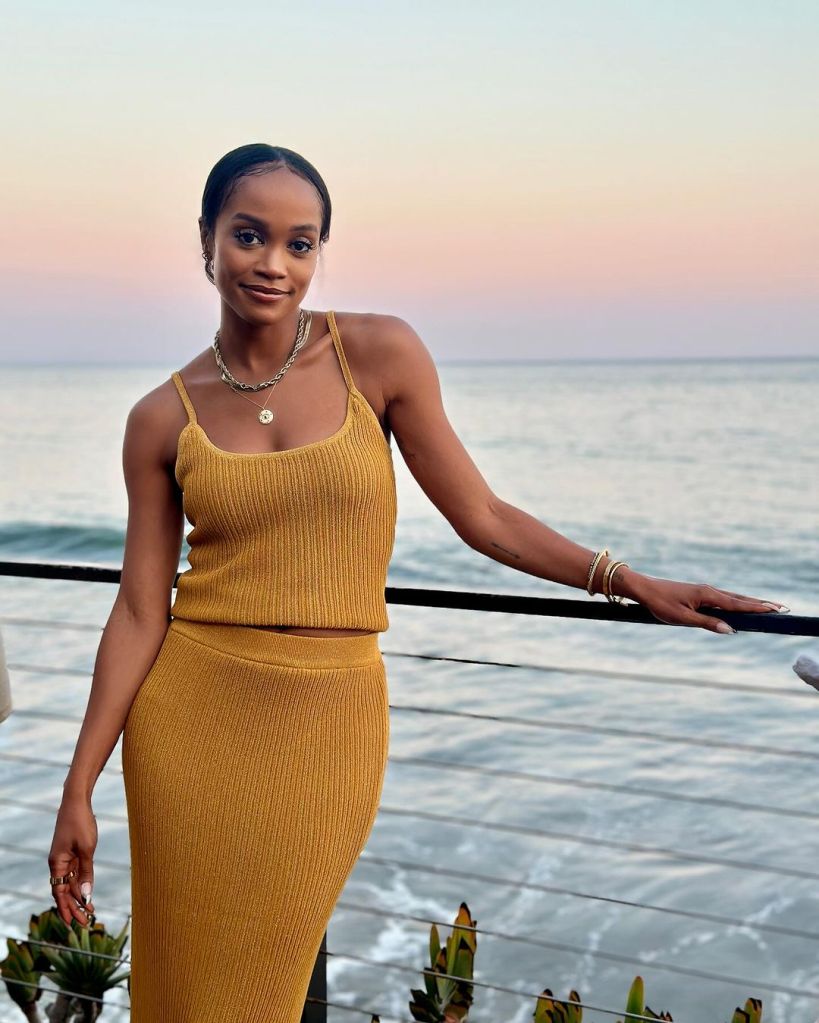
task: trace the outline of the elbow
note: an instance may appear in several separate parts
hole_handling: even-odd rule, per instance
[[[166,629],[171,622],[170,607],[170,601],[155,599],[150,600],[138,598],[125,592],[121,589],[114,602],[110,618],[115,619],[123,624],[140,629]]]
[[[477,509],[473,509],[452,523],[455,532],[466,545],[475,550],[482,553],[488,548],[491,539],[496,533],[500,508],[505,503],[492,495],[484,505]]]

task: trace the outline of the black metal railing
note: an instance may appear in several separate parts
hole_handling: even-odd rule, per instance
[[[385,596],[390,604],[656,625],[664,625],[641,606],[586,600],[387,586]],[[432,768],[514,778],[532,783],[611,791],[819,822],[819,813],[769,804],[550,775],[420,757],[404,757],[390,753],[390,760]],[[761,932],[819,942],[819,931],[747,920],[719,914],[607,897],[551,885],[535,884],[450,868],[428,866],[374,855],[365,850],[361,861],[525,890],[555,893],[731,926],[752,927]],[[378,812],[500,832],[520,833],[641,852],[672,859],[819,881],[819,872],[776,867],[750,860],[726,860],[658,846],[618,841],[520,825],[483,822],[464,817],[382,805]],[[391,703],[391,711],[435,714],[508,723],[533,728],[565,730],[754,753],[819,760],[819,752],[773,746],[591,724],[583,721],[554,721]],[[483,664],[537,671],[575,672],[630,680],[656,686],[669,685],[770,694],[779,697],[816,698],[809,690],[783,691],[775,687],[562,666],[529,665],[383,650],[389,656]],[[328,1006],[369,1017],[380,1010],[333,1003],[327,997],[326,965],[328,956],[418,974],[416,968],[327,950],[325,933],[310,983],[302,1023],[326,1023]],[[0,576],[119,584],[122,570],[92,565],[40,562],[0,561]],[[708,609],[739,631],[810,637],[819,636],[819,617],[776,613],[747,613]],[[719,980],[801,997],[818,997],[819,992],[795,986],[734,977],[653,960],[652,968],[702,979]],[[646,966],[643,961],[631,956],[476,928],[475,932],[636,966]],[[0,624],[103,631],[94,623],[69,622],[3,615]],[[444,922],[340,900],[338,906],[349,911],[447,926]],[[0,752],[0,758],[66,769],[69,764],[31,754]],[[3,797],[0,804],[55,815],[58,807],[34,801]],[[52,668],[42,665],[9,663],[8,669],[27,672],[89,675],[87,671]],[[82,718],[33,708],[14,709],[22,717],[50,717],[80,723]],[[0,841],[0,848],[34,859],[44,855],[39,850]],[[38,902],[41,896],[0,887],[0,895]],[[471,980],[472,984],[535,999],[538,995]],[[588,1004],[588,1008],[609,1015],[622,1015],[622,1011]],[[97,818],[128,822],[125,816],[100,813]],[[127,872],[128,864],[99,864]],[[108,907],[129,917],[129,909]],[[109,765],[105,771],[122,770]]]

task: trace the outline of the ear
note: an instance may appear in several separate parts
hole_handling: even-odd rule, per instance
[[[203,250],[208,249],[209,251],[209,236],[203,218],[200,216],[198,220],[200,235],[200,239]]]

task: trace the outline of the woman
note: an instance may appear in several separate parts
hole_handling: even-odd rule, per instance
[[[388,693],[377,635],[389,628],[383,589],[393,545],[396,508],[391,433],[417,482],[469,547],[523,572],[619,600],[632,597],[662,621],[720,631],[735,631],[697,607],[766,612],[782,605],[706,586],[648,577],[571,541],[494,494],[453,431],[443,410],[436,368],[423,342],[404,320],[391,315],[307,313],[301,308],[330,228],[331,200],[316,168],[293,151],[260,144],[241,147],[220,159],[207,179],[199,224],[207,275],[221,295],[221,325],[213,344],[134,405],[127,419],[123,457],[129,512],[121,585],[99,647],[89,703],[65,786],[49,858],[53,893],[63,921],[88,922],[97,830],[91,807],[92,788],[121,732],[132,861],[131,999],[133,1023],[220,1023],[228,1019],[293,1023],[300,1019],[314,962],[336,901],[370,833],[379,801],[389,738]],[[185,515],[191,523],[189,563],[169,610]]]

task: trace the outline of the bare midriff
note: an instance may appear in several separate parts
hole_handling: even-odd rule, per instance
[[[326,629],[310,627],[282,626],[254,626],[252,627],[273,631],[291,633],[299,635],[332,636],[365,635],[372,634],[372,630],[336,629]]]

